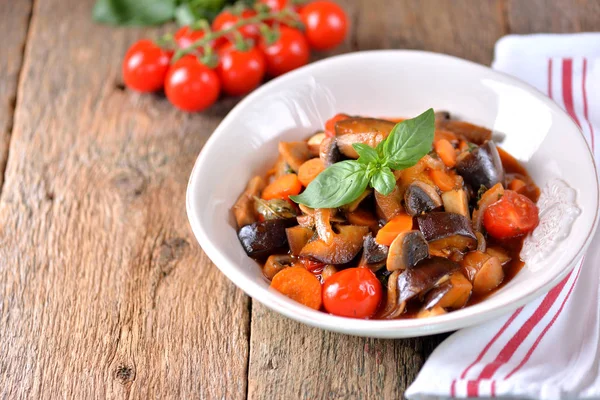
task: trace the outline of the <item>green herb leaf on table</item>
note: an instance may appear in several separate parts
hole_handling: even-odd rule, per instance
[[[94,21],[117,25],[158,25],[173,19],[176,6],[176,0],[97,0],[93,9],[92,14]]]
[[[290,196],[291,200],[312,208],[335,208],[350,203],[358,198],[369,185],[382,194],[386,195],[392,192],[396,185],[396,180],[392,170],[399,170],[411,167],[431,151],[435,129],[435,116],[432,108],[417,117],[398,123],[392,130],[389,136],[374,148],[362,143],[354,143],[353,147],[359,155],[358,160],[348,160],[336,163],[326,169],[315,178],[302,193],[296,196]]]
[[[389,167],[383,167],[375,173],[371,180],[371,184],[375,190],[384,195],[390,194],[394,189],[396,185],[396,181],[395,177],[393,173]]]
[[[369,182],[366,172],[366,166],[353,160],[349,160],[336,163],[327,168],[316,177],[301,194],[289,197],[294,201],[300,203],[312,208],[336,208],[349,203],[356,199],[366,189]]]

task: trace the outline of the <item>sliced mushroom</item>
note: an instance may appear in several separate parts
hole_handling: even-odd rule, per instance
[[[333,265],[325,265],[321,273],[321,278],[322,282],[324,282],[330,277],[334,274],[338,272],[336,267]]]
[[[472,290],[472,283],[459,271],[452,273],[447,281],[436,287],[428,292],[424,302],[424,309],[431,309],[437,306],[445,308],[458,309],[464,307],[470,297]]]
[[[287,255],[270,255],[267,259],[263,267],[263,275],[271,281],[275,275],[282,270],[293,265],[293,260],[291,256]]]
[[[444,212],[432,212],[415,217],[416,224],[429,244],[431,252],[435,251],[438,252],[455,249],[460,251],[471,250],[477,247],[477,239],[468,219],[460,214]]]
[[[509,255],[504,249],[497,247],[487,247],[487,249],[485,250],[487,254],[493,257],[497,257],[503,266],[510,262],[512,259]]]
[[[272,177],[271,176],[275,179],[279,178],[284,175],[289,174],[294,172],[287,163],[284,158],[280,155],[279,156],[275,164],[272,169],[268,171],[268,177]]]
[[[298,256],[302,249],[314,235],[314,233],[312,229],[300,226],[295,226],[286,229],[286,235],[290,250],[293,256]]]
[[[345,225],[338,226],[339,233],[334,235],[330,243],[327,243],[320,239],[309,242],[300,252],[300,256],[304,257],[308,257],[326,264],[345,264],[355,258],[362,248],[363,240],[364,236],[368,233],[368,228],[363,226]]]
[[[505,177],[504,169],[496,146],[492,141],[488,140],[484,144],[470,152],[463,153],[457,161],[456,168],[457,173],[461,175],[468,184],[476,191],[482,186],[489,188],[498,183],[504,183]]]
[[[475,251],[467,254],[462,260],[461,265],[465,274],[473,284],[473,292],[477,294],[483,294],[488,292],[500,285],[504,278],[504,273],[501,262],[497,257],[493,257],[485,253]]]
[[[436,285],[449,278],[452,273],[460,268],[459,264],[442,257],[432,257],[422,261],[414,268],[404,270],[398,277],[398,304],[405,302],[421,294],[424,294]]]
[[[476,233],[477,243],[477,251],[484,252],[486,252],[487,244],[487,242],[484,236],[481,232],[477,231]]]
[[[468,198],[466,190],[462,189],[455,189],[442,193],[441,197],[443,202],[444,208],[445,211],[459,214],[464,216],[470,218],[469,208],[468,203]]]
[[[336,137],[326,137],[321,143],[320,147],[319,156],[322,161],[325,168],[330,166],[337,162],[341,161],[342,156],[338,147]]]
[[[378,263],[385,261],[388,256],[388,252],[389,248],[384,245],[378,244],[371,233],[369,233],[364,237],[363,246],[363,259],[365,264]]]
[[[370,118],[349,118],[337,122],[335,126],[336,130],[337,143],[341,153],[350,158],[358,159],[358,154],[352,145],[356,143],[362,143],[374,148],[387,137],[395,125],[395,123],[385,120]]]
[[[386,265],[389,271],[402,270],[415,267],[418,263],[429,256],[429,246],[422,233],[419,231],[414,230],[414,231],[403,232],[396,237],[389,248]]]
[[[335,234],[331,226],[331,219],[334,215],[336,210],[334,209],[315,209],[314,215],[315,225],[316,231],[320,239],[329,244],[332,241]]]
[[[387,195],[384,195],[375,190],[375,197],[376,209],[378,216],[386,222],[403,212],[404,210],[401,203],[402,201],[402,197],[400,189],[396,186],[392,192]]]
[[[308,145],[305,141],[301,141],[297,142],[279,142],[279,153],[290,167],[297,173],[301,165],[311,157]]]
[[[502,197],[504,193],[504,189],[501,183],[498,183],[483,193],[477,204],[477,206],[473,212],[473,216],[472,220],[474,231],[481,231],[483,224],[483,217],[484,213],[489,206],[497,201]]]
[[[404,194],[405,208],[407,213],[412,216],[417,215],[435,210],[441,207],[443,203],[441,198],[434,187],[423,182],[419,181],[415,181],[408,186]]]
[[[236,202],[232,209],[235,217],[238,228],[251,224],[257,221],[254,206],[254,197],[259,196],[266,185],[265,180],[260,176],[254,176],[248,183],[246,188]]]
[[[436,123],[442,123],[451,119],[451,115],[450,112],[443,110],[441,111],[439,111],[435,112],[435,119]]]
[[[492,133],[489,129],[463,121],[438,118],[440,119],[436,119],[436,128],[453,132],[458,135],[463,136],[468,141],[477,144],[481,144],[492,138]]]
[[[241,228],[238,233],[238,237],[244,249],[249,256],[256,257],[263,257],[271,254],[277,250],[284,248],[287,244],[286,228],[296,223],[296,219],[277,219],[275,220],[268,220],[247,225]]]
[[[406,306],[406,301],[399,302],[398,289],[399,277],[402,271],[398,270],[393,272],[388,276],[387,281],[387,294],[386,303],[385,307],[380,316],[382,318],[387,319],[391,319],[396,318],[401,315],[404,311]]]
[[[309,138],[307,142],[311,156],[316,157],[318,157],[320,153],[320,148],[321,144],[326,137],[325,133],[321,132],[319,132]]]
[[[430,318],[435,316],[447,314],[447,311],[443,308],[439,306],[434,306],[433,308],[429,309],[424,308],[422,309],[418,312],[416,317],[420,319],[421,318]]]

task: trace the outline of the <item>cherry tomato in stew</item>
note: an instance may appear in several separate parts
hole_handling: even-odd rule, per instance
[[[309,43],[312,48],[318,50],[325,50],[333,48],[342,43],[346,35],[347,29],[347,18],[343,9],[334,2],[325,0],[320,0],[309,3],[300,11],[300,16],[306,28],[306,36]]]
[[[310,55],[308,43],[300,30],[284,26],[279,26],[279,38],[273,43],[269,44],[262,38],[259,47],[265,55],[267,63],[267,73],[272,76],[278,76],[304,65],[308,63]]]
[[[206,109],[216,101],[219,95],[220,89],[220,82],[217,74],[214,70],[199,62],[195,56],[187,55],[178,60],[170,69],[166,78],[165,87],[165,93],[170,102],[177,107],[183,110],[191,112],[200,111]]]
[[[505,239],[520,236],[528,233],[536,227],[539,221],[538,209],[536,205],[528,198],[511,190],[505,190],[503,196],[496,202],[490,205],[484,212],[483,224],[490,235],[498,239]]]
[[[326,280],[323,286],[323,304],[327,312],[335,315],[356,318],[367,318],[372,316],[376,312],[382,296],[382,290],[381,283],[370,269],[362,267],[356,268],[349,268],[336,273]]]
[[[166,74],[168,70],[171,57],[171,53],[161,48],[149,40],[140,40],[132,45],[127,52],[123,61],[122,70],[125,85],[131,89],[141,92],[153,92],[159,90],[163,87]]]
[[[258,86],[261,82],[265,74],[266,64],[263,54],[255,47],[249,49],[244,51],[236,49],[233,44],[229,43],[219,49],[219,63],[217,70],[222,83],[223,91],[229,95],[236,96],[247,94]]]

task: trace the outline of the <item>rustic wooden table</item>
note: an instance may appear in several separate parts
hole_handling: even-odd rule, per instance
[[[378,340],[352,337],[316,330],[279,316],[246,296],[221,274],[196,243],[187,223],[184,198],[188,177],[198,153],[217,124],[239,100],[225,99],[203,114],[189,115],[176,111],[160,96],[141,96],[124,90],[120,78],[121,60],[128,46],[139,37],[158,35],[156,30],[98,26],[89,19],[93,0],[0,0],[0,322],[0,399],[41,398],[260,398],[264,399],[323,398],[400,398],[442,336],[403,340]],[[444,52],[489,65],[495,40],[508,33],[596,31],[600,26],[600,0],[339,0],[351,16],[352,33],[336,53],[377,48],[409,48]]]

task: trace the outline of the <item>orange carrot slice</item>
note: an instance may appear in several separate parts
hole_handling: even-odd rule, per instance
[[[320,158],[313,158],[303,163],[300,167],[298,171],[298,179],[305,187],[309,185],[311,181],[315,179],[325,168],[323,163]]]
[[[321,284],[316,276],[303,267],[289,267],[278,272],[273,278],[271,283],[271,287],[286,296],[308,307],[318,310],[321,306],[322,297],[321,292]]]
[[[434,149],[440,158],[444,163],[447,167],[451,168],[456,165],[456,158],[457,158],[455,149],[449,141],[445,139],[441,139],[434,143]]]
[[[434,183],[441,191],[445,192],[454,189],[456,182],[454,178],[449,174],[442,170],[431,170],[430,175]]]
[[[412,230],[413,222],[412,217],[405,213],[402,213],[392,218],[386,225],[385,225],[379,230],[376,236],[375,241],[380,244],[384,245],[389,246],[393,241],[400,233]]]
[[[286,174],[277,179],[268,185],[264,190],[262,194],[262,198],[266,200],[277,199],[283,199],[287,200],[290,195],[295,195],[299,194],[302,189],[302,185],[298,178],[296,174]]]

